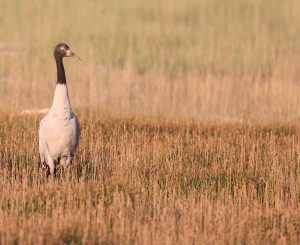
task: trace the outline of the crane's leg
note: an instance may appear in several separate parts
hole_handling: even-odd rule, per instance
[[[47,178],[48,178],[48,177],[50,174],[50,169],[45,160],[41,161],[40,161],[39,165],[42,169],[44,172]]]
[[[72,162],[73,158],[71,155],[67,155],[67,156],[62,157],[60,163],[63,168],[65,168],[69,166]]]
[[[47,179],[51,173],[51,175],[52,175],[54,179],[56,176],[56,169],[55,162],[50,156],[47,160],[48,169],[47,174]]]
[[[60,162],[62,176],[63,174],[64,176],[66,168],[72,163],[72,161],[73,157],[69,155],[64,155],[66,156],[61,157]]]

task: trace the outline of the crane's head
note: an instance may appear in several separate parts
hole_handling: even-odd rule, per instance
[[[75,57],[79,59],[80,60],[81,60],[80,57],[75,54],[75,53],[71,51],[68,45],[64,43],[60,43],[56,45],[54,50],[54,54],[55,58],[71,57]]]

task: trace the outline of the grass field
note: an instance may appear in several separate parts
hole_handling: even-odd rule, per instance
[[[0,156],[1,161],[0,184],[1,189],[0,204],[0,244],[179,244],[286,244],[296,244],[300,236],[299,185],[300,127],[293,125],[256,125],[201,123],[182,121],[165,121],[154,119],[102,116],[91,118],[81,115],[82,127],[82,138],[75,164],[57,181],[44,182],[37,166],[38,159],[36,134],[38,119],[33,117],[27,117],[0,115]]]
[[[299,84],[300,56],[300,3],[296,0],[242,0],[192,0],[182,1],[160,0],[146,1],[130,0],[72,1],[33,0],[27,1],[5,1],[1,0],[0,56],[1,110],[18,110],[28,108],[41,108],[48,107],[52,100],[55,78],[55,66],[53,58],[53,48],[59,41],[67,42],[73,50],[81,56],[83,62],[66,61],[68,78],[73,107],[85,110],[100,109],[105,111],[135,113],[150,115],[190,116],[212,120],[258,121],[279,120],[299,120],[300,88]]]
[[[187,0],[183,1],[163,0],[142,1],[136,0],[99,0],[84,1],[74,0],[54,1],[50,0],[0,1],[0,244],[98,244],[105,245],[128,244],[298,244],[300,239],[300,129],[298,124],[300,120],[300,2],[296,0]],[[52,101],[56,79],[53,49],[58,42],[65,42],[82,58],[82,62],[70,59],[65,60],[69,92],[73,109],[79,117],[82,131],[80,145],[73,165],[55,181],[46,181],[38,166],[37,131],[40,116],[22,116],[18,113],[24,109],[49,107]]]

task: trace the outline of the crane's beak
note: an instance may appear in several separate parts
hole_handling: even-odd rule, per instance
[[[75,57],[79,60],[81,61],[81,58],[73,52],[71,50],[67,50],[66,53],[66,57]]]

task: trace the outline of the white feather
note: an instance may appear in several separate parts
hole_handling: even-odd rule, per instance
[[[42,164],[44,162],[49,166],[50,173],[54,172],[59,159],[59,164],[66,166],[71,163],[73,157],[77,148],[79,142],[80,130],[80,126],[77,118],[73,112],[70,103],[68,93],[67,84],[57,84],[56,87],[52,106],[47,114],[41,121],[39,127],[39,151]]]
[[[21,111],[21,114],[24,115],[40,114],[46,114],[49,110],[49,108],[45,108],[43,109],[26,109]]]

